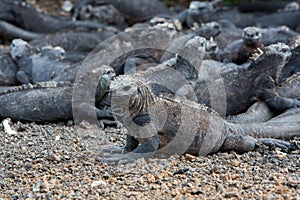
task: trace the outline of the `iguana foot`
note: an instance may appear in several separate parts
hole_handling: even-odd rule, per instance
[[[152,156],[153,156],[154,153],[142,153],[128,152],[130,153],[122,154],[111,154],[103,158],[101,162],[104,163],[117,163],[118,165],[125,164],[131,162],[133,162],[141,158],[148,158]]]
[[[88,119],[94,118],[101,119],[106,118],[113,117],[112,112],[111,114],[111,109],[106,107],[103,109],[99,109],[94,106],[87,103],[81,103],[78,108],[82,116]]]
[[[103,147],[100,149],[100,153],[103,154],[108,154],[106,153],[111,154],[122,154],[122,155],[128,152],[123,148],[125,147],[113,146],[109,146],[107,147]]]
[[[268,146],[273,149],[273,148],[277,147],[279,148],[284,152],[290,152],[292,147],[292,145],[288,142],[282,140],[269,138],[258,138],[257,141],[257,143],[261,143],[267,146]]]
[[[19,71],[16,73],[16,77],[18,81],[22,84],[26,84],[30,83],[30,81],[27,74],[23,71]]]
[[[103,156],[101,163],[114,163],[123,164],[127,163],[131,161],[133,161],[136,159],[132,156],[129,155],[133,153],[130,153],[123,148],[125,147],[112,146],[108,146],[110,147],[102,147],[100,151]]]
[[[137,159],[136,158],[130,155],[128,155],[130,153],[125,154],[111,154],[107,156],[102,159],[101,163],[117,163],[118,165],[125,164],[129,162],[132,162]]]

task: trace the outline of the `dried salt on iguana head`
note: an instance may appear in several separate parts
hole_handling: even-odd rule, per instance
[[[153,95],[148,87],[145,83],[140,80],[134,78],[134,77],[123,75],[125,76],[120,76],[116,77],[114,81],[112,81],[110,88],[110,93],[111,95],[113,112],[117,112],[122,111],[118,114],[124,115],[129,114],[130,116],[134,116],[147,110],[149,106],[154,100]]]

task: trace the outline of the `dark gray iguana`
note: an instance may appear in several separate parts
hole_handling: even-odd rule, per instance
[[[45,46],[39,49],[38,48],[34,48],[25,41],[20,39],[14,39],[11,44],[11,56],[17,64],[18,68],[16,75],[17,80],[22,84],[49,81],[53,79],[58,76],[60,72],[72,65],[68,62],[62,61],[65,55],[65,51],[63,48],[59,47]]]
[[[111,153],[105,156],[103,162],[130,162],[142,157],[149,158],[155,154],[161,155],[180,154],[187,153],[198,156],[202,156],[222,150],[235,150],[241,152],[249,151],[254,149],[257,142],[261,142],[268,145],[274,145],[286,150],[290,147],[288,143],[274,138],[288,139],[294,136],[300,136],[300,122],[286,123],[267,123],[235,124],[229,123],[208,107],[189,100],[181,100],[177,98],[162,96],[157,96],[152,93],[151,86],[147,84],[147,80],[139,79],[129,76],[123,75],[112,82],[110,91],[112,98],[112,107],[114,115],[118,120],[122,122],[127,130],[126,143],[125,147],[121,148],[115,147],[106,147],[102,148],[102,153]]]
[[[202,103],[214,109],[221,114],[224,114],[224,108],[226,108],[226,115],[232,115],[241,113],[248,109],[251,105],[259,99],[266,101],[268,105],[272,108],[280,109],[284,110],[293,107],[300,107],[300,101],[296,99],[290,99],[282,97],[275,92],[274,91],[278,82],[278,78],[282,69],[288,60],[291,54],[289,47],[281,43],[266,46],[264,52],[264,53],[254,61],[247,65],[243,65],[220,70],[216,73],[207,74],[208,78],[204,80],[202,79],[197,80],[193,87],[199,103]],[[200,70],[200,74],[205,72]],[[215,105],[211,106],[214,101]]]
[[[101,77],[110,75],[112,69],[107,66],[102,66],[93,71],[89,71],[82,75],[82,82],[78,81],[76,86],[75,84],[68,82],[40,82],[33,84],[25,84],[18,86],[0,88],[0,100],[1,104],[0,109],[0,119],[7,118],[11,118],[12,120],[42,122],[52,122],[63,121],[73,119],[73,114],[78,113],[79,105],[84,102],[84,99],[73,99],[73,90],[82,87],[82,91],[94,93],[94,97],[101,100],[103,93],[96,93],[99,95],[95,97],[95,87],[92,87],[91,84],[97,84],[98,79],[102,80]],[[109,117],[110,115],[105,111],[97,110],[97,114],[99,118]],[[105,84],[109,84],[102,81],[99,91],[103,91],[106,86]],[[75,100],[80,100],[79,104]]]
[[[79,14],[84,6],[89,4],[92,5],[111,5],[115,7],[126,19],[130,24],[132,24],[138,22],[144,21],[159,14],[165,14],[170,16],[171,12],[164,4],[157,0],[147,1],[149,0],[121,0],[123,1],[115,0],[79,0],[74,4],[73,11],[73,18],[76,19]]]
[[[270,120],[273,117],[283,112],[286,113],[292,113],[289,111],[294,111],[298,109],[299,111],[299,108],[293,108],[293,103],[296,98],[296,100],[300,100],[300,73],[297,73],[287,79],[282,83],[280,85],[273,89],[273,93],[278,94],[278,96],[280,96],[284,99],[285,97],[285,104],[291,106],[285,106],[287,107],[291,107],[287,110],[285,109],[283,110],[279,108],[280,109],[271,109],[265,102],[261,101],[259,101],[252,105],[247,111],[247,112],[239,114],[240,115],[229,116],[226,118],[230,121],[235,122],[261,122]],[[299,116],[295,115],[294,114],[293,118],[299,118]],[[272,97],[270,103],[275,100]],[[291,118],[289,118],[290,122]]]
[[[0,95],[1,108],[0,109],[0,118],[10,118],[14,120],[23,121],[47,122],[60,121],[72,119],[72,106],[71,101],[73,88],[71,83],[63,82],[42,82],[32,85],[30,84],[12,87],[1,92]]]

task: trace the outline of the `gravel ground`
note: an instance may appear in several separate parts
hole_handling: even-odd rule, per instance
[[[101,157],[96,153],[99,146],[110,144],[120,145],[124,143],[124,133],[122,129],[107,128],[103,130],[91,125],[83,123],[79,126],[74,126],[72,122],[40,125],[33,123],[11,123],[11,129],[17,132],[6,133],[1,123],[0,128],[0,198],[9,199],[124,199],[225,199],[300,199],[300,151],[295,151],[287,155],[277,149],[270,150],[262,145],[256,151],[243,154],[238,154],[234,152],[220,153],[206,157],[194,157],[190,155],[180,156],[175,155],[166,159],[151,159],[147,161],[141,159],[129,164],[117,166],[111,166],[100,163]],[[300,138],[293,140],[299,142]]]
[[[129,164],[117,166],[111,166],[101,163],[101,158],[97,153],[100,146],[109,144],[120,145],[124,144],[124,131],[121,129],[107,128],[103,130],[87,124],[82,124],[78,127],[71,122],[65,123],[48,124],[22,123],[11,123],[11,128],[17,132],[6,133],[0,123],[0,199],[173,199],[296,199],[300,199],[300,151],[295,151],[289,154],[282,153],[277,149],[270,150],[262,145],[256,151],[243,154],[238,154],[234,152],[220,153],[205,157],[196,157],[188,155],[182,156],[172,156],[166,159],[151,159],[147,161],[141,159]],[[57,0],[58,4],[52,3],[48,5],[44,1],[30,0],[39,8],[54,14],[64,14],[60,8],[62,0]],[[300,138],[294,140],[300,143]]]

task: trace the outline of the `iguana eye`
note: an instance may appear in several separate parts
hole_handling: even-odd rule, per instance
[[[280,50],[284,53],[286,53],[290,50],[287,48],[282,48],[282,50]]]
[[[125,86],[125,88],[124,86],[122,90],[125,91],[129,91],[131,87],[129,86]]]
[[[220,29],[220,25],[218,24],[214,24],[213,27],[215,29]]]

